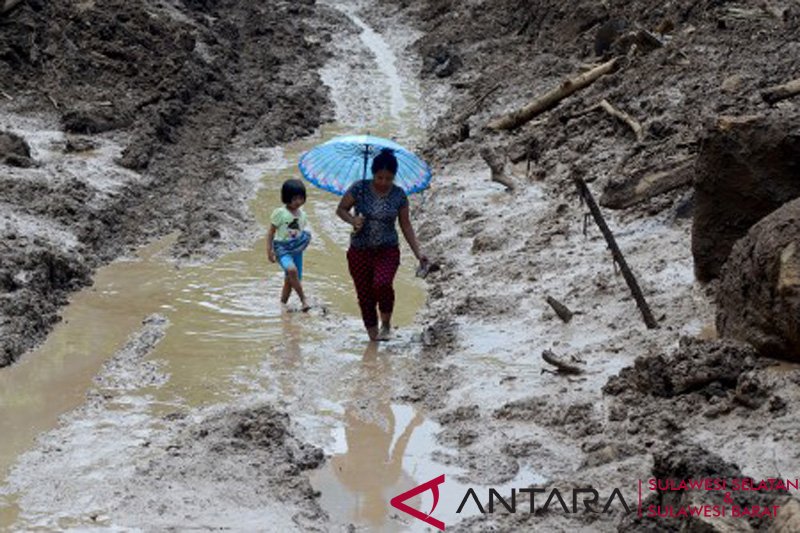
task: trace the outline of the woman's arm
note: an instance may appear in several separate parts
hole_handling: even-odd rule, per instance
[[[427,262],[427,257],[422,253],[410,220],[410,211],[407,205],[399,209],[399,221],[402,232],[416,258],[421,262]]]
[[[270,225],[270,228],[267,235],[267,244],[266,242],[268,260],[273,263],[277,261],[275,256],[273,244],[274,238],[276,232],[276,228],[274,225]]]
[[[350,213],[350,211],[355,204],[355,199],[350,193],[346,193],[342,198],[336,210],[336,214],[344,221],[352,225],[357,232],[363,225],[364,219],[360,216],[355,216]]]

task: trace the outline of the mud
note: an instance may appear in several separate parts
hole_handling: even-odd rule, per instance
[[[737,122],[732,119],[722,119],[710,127],[708,132],[703,134],[695,172],[695,209],[692,234],[692,244],[696,275],[700,280],[705,281],[718,277],[736,241],[744,237],[754,224],[785,203],[800,196],[800,185],[797,181],[797,168],[800,163],[800,113],[788,111],[777,111],[761,117],[753,117]]]
[[[800,360],[800,303],[798,291],[800,287],[800,263],[797,256],[798,238],[800,234],[800,201],[794,199],[762,219],[750,229],[747,235],[735,244],[728,261],[724,266],[718,292],[717,328],[721,335],[742,340],[751,344],[764,356],[785,358],[795,361]]]
[[[771,110],[760,98],[758,90],[794,76],[798,55],[785,56],[776,50],[800,48],[795,6],[781,3],[779,16],[752,13],[741,17],[735,6],[713,2],[637,3],[457,2],[432,0],[423,2],[381,2],[389,17],[384,28],[405,20],[425,33],[410,48],[421,56],[422,97],[438,112],[426,144],[426,154],[436,163],[437,177],[421,214],[422,241],[443,269],[429,276],[429,301],[420,321],[428,325],[447,316],[447,337],[439,341],[433,327],[430,345],[421,351],[421,370],[408,378],[408,399],[429,407],[442,427],[439,439],[460,451],[439,459],[465,468],[460,483],[504,482],[519,472],[526,486],[619,488],[636,502],[636,481],[659,475],[686,476],[704,471],[734,472],[760,479],[791,471],[798,457],[790,442],[797,434],[794,403],[798,400],[797,367],[771,365],[745,344],[714,338],[714,286],[696,282],[691,242],[691,213],[698,206],[690,184],[624,210],[603,211],[659,322],[659,330],[646,330],[622,278],[614,270],[604,241],[582,208],[569,178],[576,169],[587,176],[595,196],[644,173],[675,167],[701,150],[703,136],[721,115],[762,115],[775,120],[797,113],[794,100]],[[576,94],[511,134],[488,134],[484,124],[556,86],[594,60],[597,31],[609,20],[624,20],[628,26],[650,29],[664,41],[663,48],[626,50],[622,69]],[[568,514],[556,512],[497,514],[463,520],[452,528],[459,531],[538,529],[553,531],[658,530],[651,524],[623,522],[623,513],[603,515]],[[508,171],[519,185],[512,194],[489,180],[490,172],[478,155],[487,144],[506,157]],[[628,127],[600,113],[580,113],[604,98],[635,117],[645,126],[645,140],[636,143]],[[544,348],[580,362],[585,374],[575,377],[556,376],[539,357]],[[550,294],[576,313],[565,325],[544,301]],[[731,530],[736,524],[693,524],[699,530]],[[768,529],[772,524],[750,522],[753,529]],[[760,43],[748,38],[756,33],[765,37]]]
[[[171,483],[186,500],[187,523],[199,527],[223,527],[206,511],[219,502],[236,510],[247,525],[251,506],[262,506],[281,530],[350,527],[352,513],[337,519],[321,510],[325,501],[361,497],[369,503],[354,513],[392,530],[423,527],[406,517],[387,514],[385,499],[447,470],[438,516],[444,516],[445,500],[465,486],[576,488],[591,486],[608,493],[618,486],[629,501],[636,501],[636,481],[653,477],[725,476],[790,477],[800,455],[796,448],[800,368],[794,364],[772,365],[742,343],[714,338],[714,288],[695,282],[689,214],[695,204],[689,185],[624,211],[603,211],[661,327],[648,331],[596,228],[588,222],[569,179],[576,168],[586,175],[596,196],[610,184],[650,170],[667,168],[699,153],[703,128],[720,114],[769,113],[757,90],[784,80],[798,69],[797,6],[783,4],[780,15],[743,15],[727,2],[586,2],[568,6],[554,2],[426,0],[348,4],[352,16],[330,40],[332,54],[350,49],[371,35],[357,32],[359,20],[382,32],[397,56],[411,58],[396,67],[422,77],[420,96],[428,115],[414,120],[427,129],[423,149],[435,166],[436,178],[413,212],[425,250],[442,267],[428,276],[428,300],[413,329],[384,352],[352,355],[352,337],[302,350],[291,323],[275,351],[286,359],[268,359],[252,380],[279,391],[280,403],[236,399],[245,406],[185,410],[165,405],[164,432],[146,416],[137,417],[140,398],[129,401],[130,416],[116,417],[105,436],[130,435],[121,445],[131,451],[136,471],[119,470],[118,476],[166,487]],[[596,33],[607,20],[625,20],[628,25],[663,30],[664,47],[649,51],[627,49],[624,67],[513,134],[490,135],[481,129],[486,121],[557,85],[595,59]],[[562,513],[559,508],[539,512],[446,517],[448,530],[640,531],[679,527],[672,522],[654,525],[616,511],[605,514]],[[51,478],[69,479],[64,465],[80,465],[80,457],[41,460],[51,438],[64,438],[66,453],[77,453],[81,414],[47,435],[22,461],[12,477],[29,524],[43,519],[47,505],[34,490]],[[333,451],[320,476],[326,491],[317,501],[309,490],[303,469],[320,464],[317,420],[332,415],[342,423],[346,451]],[[125,524],[155,496],[112,476],[103,481],[124,487],[125,502],[111,498],[123,521],[94,510],[79,523]],[[380,90],[364,54],[350,54],[343,69],[324,65],[321,76],[341,91],[351,79]],[[159,155],[137,136],[136,121],[131,139],[119,139],[111,156],[134,168],[160,168]],[[489,171],[477,153],[487,143],[506,155],[519,188],[511,194],[489,179]],[[599,113],[580,114],[603,97],[644,122],[645,141],[637,144],[626,127]],[[413,477],[391,452],[395,427],[407,445],[418,426],[436,437],[415,453]],[[391,97],[359,108],[352,97],[332,106],[356,123],[368,124],[374,110],[398,110]],[[577,377],[556,376],[539,355],[548,348],[586,369]],[[358,325],[335,310],[315,324],[323,335]],[[750,521],[731,524],[691,523],[694,530],[768,529],[772,523]],[[285,484],[289,511],[278,511],[274,500],[257,490]],[[575,313],[568,325],[561,321],[544,300],[555,296]],[[156,530],[176,523],[169,507],[161,513],[142,515]],[[471,135],[454,119],[500,82],[500,86],[464,120]],[[323,402],[333,390],[346,389],[358,395],[339,406]],[[171,138],[173,115],[165,108],[156,129]],[[314,26],[321,41],[329,39],[320,29],[339,17],[320,12]],[[161,382],[157,365],[146,372],[155,391]],[[251,473],[245,462],[252,456],[268,468]],[[359,435],[369,434],[379,448],[364,448]],[[400,424],[395,401],[410,411]],[[176,250],[192,249],[184,232]],[[117,130],[94,136],[110,143]],[[226,491],[205,481],[217,475]],[[307,363],[308,375],[298,379],[300,363]],[[195,9],[214,10],[218,3],[204,3]],[[648,501],[667,501],[670,495],[654,495]],[[421,410],[437,422],[420,421]],[[791,529],[792,514],[780,518]],[[169,496],[168,505],[184,508]]]
[[[241,529],[263,530],[266,515],[276,529],[318,531],[327,519],[304,472],[320,465],[324,458],[322,450],[304,443],[293,436],[289,417],[274,406],[254,400],[235,406],[218,405],[212,408],[168,412],[155,419],[148,415],[148,398],[139,396],[141,390],[157,390],[170,379],[159,361],[148,358],[165,334],[170,322],[161,315],[153,315],[144,320],[141,329],[106,363],[95,378],[86,403],[63,418],[58,428],[42,436],[36,447],[19,462],[2,490],[4,494],[19,492],[24,495],[16,502],[28,527],[66,529],[103,526],[145,528],[150,530],[229,527],[233,516]],[[94,476],[102,472],[104,486],[113,486],[113,492],[98,492]],[[87,447],[76,444],[87,440],[94,443]],[[64,490],[64,483],[70,484],[70,490]],[[124,408],[125,416],[117,414]]]
[[[76,3],[25,2],[3,17],[3,32],[0,38],[0,77],[5,97],[0,102],[1,127],[31,144],[31,158],[19,143],[0,150],[6,164],[35,168],[2,172],[2,237],[10,267],[35,262],[39,247],[57,258],[67,253],[65,243],[53,238],[53,232],[68,234],[76,267],[62,270],[64,288],[54,290],[34,276],[18,291],[5,290],[0,365],[7,364],[42,339],[56,320],[65,295],[88,280],[84,271],[104,264],[146,241],[178,229],[180,234],[172,253],[181,260],[202,260],[242,245],[252,222],[243,204],[254,186],[237,171],[230,155],[241,146],[266,147],[310,133],[332,114],[326,88],[317,74],[327,55],[320,42],[343,21],[341,16],[316,17],[321,9],[312,2],[164,2],[106,0]],[[40,318],[32,321],[10,310],[14,307],[37,307]],[[105,161],[96,168],[91,166],[99,146]],[[41,241],[37,247],[19,246],[20,238]]]
[[[380,348],[366,344],[343,254],[349,234],[346,226],[332,221],[336,198],[311,190],[307,209],[317,243],[307,253],[310,269],[304,281],[316,308],[310,314],[283,312],[276,299],[283,279],[278,269],[266,264],[263,249],[268,213],[283,179],[296,176],[295,162],[300,153],[331,136],[361,128],[367,118],[374,134],[411,139],[418,133],[412,80],[402,80],[402,102],[383,93],[380,85],[400,80],[397,70],[390,77],[376,62],[395,56],[378,33],[357,30],[357,5],[330,2],[309,22],[318,32],[332,24],[342,24],[341,39],[328,43],[334,58],[321,71],[331,82],[331,98],[338,103],[356,93],[376,103],[342,117],[355,123],[326,124],[311,137],[270,150],[242,143],[230,157],[238,163],[240,178],[259,190],[247,205],[255,222],[241,238],[245,247],[211,260],[170,262],[176,233],[96,271],[95,287],[81,289],[46,342],[0,378],[2,434],[0,469],[12,472],[0,496],[0,527],[74,529],[95,527],[161,529],[188,527],[268,531],[347,530],[373,523],[392,531],[409,523],[391,512],[384,496],[409,488],[417,464],[428,464],[436,427],[420,411],[398,404],[399,378],[416,365],[412,356],[422,337],[409,327],[425,296],[412,264],[405,259],[396,282],[400,304],[393,322],[398,329],[395,340]],[[57,146],[75,153],[95,152],[96,164],[129,177],[128,171],[110,164],[124,148],[105,139],[105,135],[56,137]],[[159,318],[150,318],[128,344],[117,350],[120,338],[143,315],[156,311],[169,319],[169,327]],[[109,353],[118,354],[104,365],[84,401],[84,382],[96,373]],[[114,192],[116,179],[96,180],[105,192]],[[77,239],[54,233],[65,242],[78,247]],[[395,442],[395,426],[405,437]],[[391,469],[383,461],[392,456]],[[355,505],[365,497],[369,505]]]

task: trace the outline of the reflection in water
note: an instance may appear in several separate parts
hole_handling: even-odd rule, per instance
[[[407,423],[396,440],[397,420],[391,405],[389,378],[392,374],[389,356],[379,355],[377,343],[369,343],[364,355],[358,380],[351,397],[359,399],[348,403],[344,416],[347,452],[333,456],[331,462],[333,471],[338,480],[357,500],[355,505],[351,507],[353,515],[349,519],[359,523],[365,523],[377,529],[383,526],[389,513],[388,502],[395,495],[406,490],[400,488],[415,484],[403,470],[403,460],[407,446],[413,432],[425,419],[418,413]]]

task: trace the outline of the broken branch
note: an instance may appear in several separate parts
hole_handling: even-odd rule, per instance
[[[512,191],[515,189],[515,185],[512,179],[506,175],[504,169],[505,165],[501,158],[489,147],[483,147],[480,151],[481,156],[489,167],[491,171],[491,180],[504,185],[508,190]]]
[[[761,92],[761,95],[764,101],[770,104],[773,104],[783,100],[800,94],[800,78],[781,85],[779,85],[768,88]]]
[[[500,88],[502,84],[498,82],[482,95],[478,98],[456,117],[454,123],[458,125],[464,122],[478,110],[483,102],[492,94]]]
[[[570,322],[574,314],[571,310],[559,301],[552,297],[548,295],[546,298],[547,303],[550,305],[562,321],[566,323]]]
[[[553,108],[563,99],[588,86],[604,75],[613,72],[617,66],[617,58],[613,58],[589,71],[567,80],[560,85],[516,111],[495,119],[488,124],[488,128],[495,131],[514,129],[528,122],[539,114]]]
[[[624,123],[632,129],[636,137],[637,141],[642,142],[644,135],[642,125],[635,119],[628,114],[618,109],[605,99],[603,99],[599,104],[600,107],[610,115]]]
[[[675,189],[692,183],[694,175],[694,157],[682,162],[674,168],[653,173],[642,173],[639,177],[635,176],[621,184],[609,186],[604,192],[600,199],[600,205],[612,209],[625,209],[641,202]]]
[[[646,326],[650,329],[659,328],[653,314],[643,295],[636,279],[629,267],[622,253],[617,244],[612,232],[605,221],[601,211],[585,182],[582,178],[574,175],[573,180],[577,187],[579,194],[586,203],[596,223],[604,236],[615,262],[619,267],[643,317]]]
[[[578,375],[583,373],[583,369],[575,365],[565,362],[550,350],[544,350],[542,353],[542,359],[546,362],[556,367],[560,374]]]

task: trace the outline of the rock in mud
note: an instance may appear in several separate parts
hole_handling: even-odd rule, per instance
[[[698,393],[708,397],[717,396],[728,390],[735,390],[742,375],[746,372],[760,367],[756,352],[748,345],[734,340],[701,340],[687,337],[681,339],[679,348],[670,357],[661,354],[636,358],[633,367],[626,367],[616,376],[609,379],[603,390],[606,394],[618,395],[631,391],[663,398],[668,398],[691,393]]]
[[[62,117],[62,123],[65,131],[72,133],[85,134],[93,134],[100,133],[126,127],[131,123],[130,117],[111,108],[97,108],[99,109],[76,110],[66,112]]]
[[[33,166],[34,163],[31,157],[30,149],[26,141],[21,137],[13,133],[0,131],[0,161],[10,166],[23,167]]]
[[[601,25],[597,31],[595,37],[594,48],[596,56],[603,56],[610,51],[615,42],[620,38],[627,29],[628,25],[624,20],[610,20]]]
[[[717,277],[735,242],[744,236],[755,223],[785,203],[800,196],[800,116],[785,114],[777,114],[769,117],[721,118],[700,143],[702,147],[697,161],[695,181],[695,207],[692,234],[692,250],[697,278],[704,282]]]
[[[800,362],[800,198],[783,206],[753,226],[745,237],[736,243],[727,262],[723,268],[717,298],[718,304],[716,325],[720,335],[751,343],[762,356],[785,358]]]
[[[434,75],[440,78],[445,78],[451,76],[462,66],[463,62],[460,57],[452,50],[446,47],[437,47],[432,50],[424,58],[422,68],[422,75],[427,76]]]

